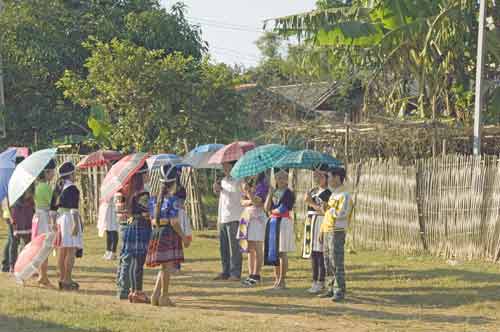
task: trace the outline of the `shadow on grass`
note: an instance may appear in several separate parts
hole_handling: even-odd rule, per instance
[[[110,331],[109,329],[101,327],[89,329],[73,327],[68,325],[61,324],[40,320],[33,319],[29,318],[22,318],[12,317],[0,314],[0,332],[29,332],[36,331],[40,332],[47,331],[54,331],[77,332],[103,332]]]
[[[325,306],[321,307],[315,307],[293,304],[280,305],[247,301],[229,300],[224,300],[222,304],[218,301],[205,299],[183,305],[183,307],[198,310],[232,311],[242,313],[287,315],[304,314],[314,314],[322,316],[343,315],[347,315],[366,319],[388,321],[408,321],[413,320],[431,323],[465,324],[478,325],[482,325],[492,323],[492,319],[481,316],[473,316],[434,314],[421,313],[416,311],[413,313],[398,313],[387,311],[362,309],[350,307],[348,302],[340,304],[334,304],[325,299]]]

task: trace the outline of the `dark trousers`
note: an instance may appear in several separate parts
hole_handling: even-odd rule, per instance
[[[10,255],[12,244],[14,240],[13,229],[13,225],[9,223],[7,223],[8,229],[7,227],[8,238],[7,236],[7,241],[4,246],[3,253],[2,267],[2,272],[9,272],[11,259]]]
[[[143,291],[143,279],[144,267],[146,256],[142,256],[122,255],[120,258],[120,264],[118,268],[118,283],[119,293],[123,295],[128,295],[130,291]]]
[[[313,281],[317,281],[324,282],[325,280],[325,265],[323,252],[321,252],[313,251],[311,255],[311,259],[313,275]]]
[[[19,250],[19,246],[22,244],[21,248],[24,248],[31,240],[31,234],[24,234],[20,235],[14,236],[13,237],[10,248],[10,265],[13,269],[17,260]]]
[[[338,231],[336,232],[331,232],[326,234],[325,245],[328,252],[328,257],[325,258],[326,269],[331,269],[333,277],[331,284],[331,290],[339,290],[345,293],[346,289],[345,275],[344,262],[344,251],[345,239],[346,235],[345,231]]]
[[[242,266],[242,256],[239,244],[239,240],[236,239],[239,226],[239,221],[232,221],[234,222],[222,223],[220,225],[220,230],[219,234],[220,244],[220,251],[222,267],[222,274],[227,277],[231,276],[239,278],[241,276]]]
[[[106,250],[111,252],[116,253],[117,249],[118,241],[118,231],[106,231]]]

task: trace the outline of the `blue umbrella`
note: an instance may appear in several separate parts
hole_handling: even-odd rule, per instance
[[[174,154],[157,154],[159,155],[154,155],[150,157],[146,160],[148,167],[151,170],[157,169],[166,164],[171,164],[180,167],[186,167],[191,165],[185,163],[182,158]]]
[[[202,145],[197,147],[188,153],[184,158],[184,163],[188,164],[195,168],[202,169],[213,169],[222,168],[222,165],[218,164],[209,164],[209,160],[212,156],[214,154],[219,150],[225,146],[222,144],[208,144]]]
[[[16,148],[10,148],[0,154],[0,201],[3,201],[4,198],[7,197],[8,191],[8,184],[11,177],[13,173],[15,168],[16,152]]]
[[[37,178],[41,173],[50,161],[57,154],[57,148],[47,149],[38,151],[29,156],[16,167],[9,181],[8,192],[9,204],[12,205],[18,200]]]

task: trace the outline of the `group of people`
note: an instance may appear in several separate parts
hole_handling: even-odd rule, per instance
[[[261,283],[261,271],[263,265],[273,266],[275,282],[272,289],[285,289],[288,266],[288,254],[296,251],[294,225],[291,215],[296,199],[295,195],[288,185],[289,175],[287,169],[273,169],[275,188],[271,188],[264,173],[241,181],[234,179],[230,175],[234,163],[223,163],[225,177],[213,185],[213,190],[219,197],[218,223],[222,271],[214,280],[240,281],[242,272],[242,253],[248,253],[248,277],[241,280],[244,286],[253,287]],[[345,168],[325,165],[318,165],[314,172],[314,177],[317,187],[313,188],[304,198],[308,208],[308,217],[304,229],[303,257],[311,259],[313,284],[307,292],[337,301],[344,299],[346,291],[344,267],[344,251],[346,232],[353,206],[351,196],[344,186],[346,175]],[[333,276],[328,288],[325,284],[326,274]]]
[[[70,162],[63,163],[58,169],[59,178],[54,189],[50,184],[55,175],[56,163],[52,159],[39,176],[34,184],[10,208],[7,199],[2,204],[2,212],[4,220],[8,223],[8,239],[4,253],[4,259],[2,263],[2,272],[13,272],[17,258],[18,248],[21,242],[25,245],[41,234],[55,233],[54,247],[58,250],[57,264],[59,275],[58,288],[62,290],[75,290],[79,288],[79,284],[73,280],[72,273],[76,256],[81,255],[83,247],[82,235],[83,227],[78,211],[79,205],[80,193],[74,182],[75,166]],[[48,278],[48,259],[41,264],[38,274],[38,286],[49,288],[55,288]],[[19,156],[16,160],[16,165],[24,159]]]
[[[108,235],[105,259],[115,258],[119,231],[122,242],[116,279],[118,298],[135,303],[150,303],[157,306],[175,306],[169,296],[170,275],[179,270],[184,260],[184,248],[189,247],[192,240],[190,222],[184,209],[185,191],[180,182],[180,168],[171,164],[161,166],[161,190],[157,193],[148,192],[148,169],[145,163],[114,196],[113,200],[102,205],[99,214],[99,233]],[[262,282],[261,273],[263,265],[274,266],[274,289],[286,289],[289,253],[297,251],[292,212],[297,198],[288,185],[288,169],[273,169],[275,188],[271,187],[264,173],[241,180],[233,179],[230,174],[235,162],[227,162],[223,165],[224,177],[213,184],[213,190],[219,197],[218,223],[222,271],[215,279],[241,282],[246,287],[254,287]],[[55,175],[56,162],[52,159],[30,189],[11,207],[7,204],[3,204],[3,214],[9,225],[9,239],[2,264],[3,271],[12,271],[15,264],[19,242],[26,244],[40,234],[56,233],[54,245],[58,252],[57,266],[59,275],[58,288],[62,290],[79,290],[79,284],[73,280],[74,259],[83,255],[83,224],[78,213],[80,194],[74,183],[75,166],[69,161],[59,167],[57,185],[53,189],[50,184]],[[304,228],[303,257],[311,259],[313,284],[308,291],[313,294],[325,292],[320,295],[338,301],[345,297],[346,287],[344,273],[344,248],[346,232],[352,209],[352,199],[343,186],[346,175],[345,168],[318,165],[313,174],[317,185],[304,197],[308,208],[308,218]],[[147,296],[143,289],[144,266],[159,268],[151,296]],[[48,277],[48,260],[38,270],[38,285],[55,289]],[[248,277],[242,279],[242,253],[248,254]],[[333,277],[327,290],[325,280],[327,273]]]

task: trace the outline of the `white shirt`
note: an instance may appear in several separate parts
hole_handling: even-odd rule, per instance
[[[242,196],[241,189],[241,181],[236,180],[229,177],[224,177],[221,182],[221,190],[219,199],[218,220],[219,223],[226,223],[240,220],[241,215],[243,211],[243,207],[241,205],[241,200]]]

